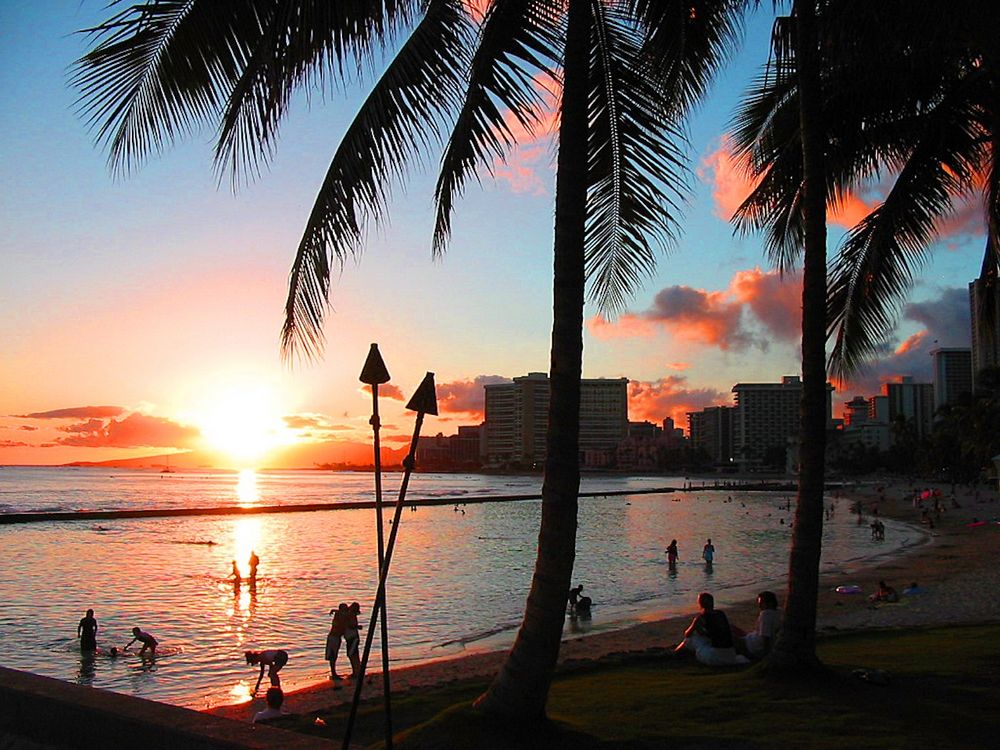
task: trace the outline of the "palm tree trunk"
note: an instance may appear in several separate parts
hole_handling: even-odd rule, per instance
[[[579,481],[579,413],[583,347],[582,335],[585,282],[584,248],[587,187],[587,108],[589,44],[589,12],[585,0],[572,0],[568,4],[568,22],[557,168],[554,258],[553,323],[550,362],[550,400],[544,480],[542,490],[542,513],[535,569],[523,619],[515,643],[493,684],[476,702],[476,706],[492,714],[529,720],[544,719],[548,694],[559,651],[575,555]]]
[[[815,0],[796,0],[793,11],[796,17],[796,56],[799,79],[800,123],[803,153],[804,268],[802,302],[802,381],[799,484],[789,564],[789,577],[783,625],[768,664],[769,671],[797,671],[820,668],[815,648],[819,570],[822,541],[827,410],[826,367],[826,183]]]

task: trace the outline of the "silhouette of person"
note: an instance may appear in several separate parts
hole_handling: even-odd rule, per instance
[[[249,561],[249,577],[251,584],[256,583],[257,571],[260,560],[254,550],[251,550]]]
[[[583,584],[571,589],[569,593],[569,599],[571,610],[571,614],[576,614],[585,616],[589,615],[592,603],[592,598],[582,595]]]
[[[715,550],[711,538],[709,538],[703,548],[703,558],[707,566],[709,567],[713,565]]]
[[[280,687],[280,680],[278,673],[288,660],[288,653],[284,650],[278,649],[276,650],[254,651],[245,651],[245,657],[247,665],[260,665],[260,670],[258,679],[253,692],[254,696],[258,691],[266,667],[270,681],[272,687]]]
[[[94,616],[94,609],[88,609],[84,618],[79,621],[78,628],[78,637],[80,640],[80,646],[81,652],[95,651],[97,647],[96,642],[96,633],[98,629],[98,623]]]
[[[349,613],[349,609],[347,603],[341,602],[337,608],[329,611],[334,615],[326,641],[325,659],[330,663],[331,680],[338,681],[342,679],[336,671],[336,664],[345,631]]]
[[[673,539],[667,547],[666,552],[668,556],[668,567],[672,569],[676,568],[677,561],[679,557],[678,548],[676,539]]]
[[[231,578],[233,582],[234,590],[239,590],[241,583],[242,579],[241,574],[239,570],[238,565],[236,560],[232,560],[232,569],[230,574],[227,578]]]
[[[139,652],[140,655],[144,654],[148,648],[151,656],[155,656],[158,641],[150,634],[141,630],[138,626],[132,628],[133,639],[125,646],[123,650],[127,650],[131,645],[137,641],[143,644]]]
[[[360,673],[360,658],[359,654],[360,632],[361,626],[358,620],[361,609],[358,602],[353,602],[348,609],[348,614],[345,621],[344,636],[347,654],[352,666],[352,678],[357,677]]]

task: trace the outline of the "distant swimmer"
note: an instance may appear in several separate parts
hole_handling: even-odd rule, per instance
[[[288,653],[284,650],[278,649],[276,650],[254,651],[245,651],[245,657],[247,665],[260,665],[260,672],[253,693],[257,693],[264,674],[265,668],[267,668],[271,686],[280,688],[280,680],[278,673],[288,660]]]
[[[134,643],[138,641],[143,644],[138,653],[141,655],[145,653],[148,648],[151,656],[155,656],[158,641],[150,634],[141,630],[138,626],[132,628],[133,639],[122,650],[126,650]]]
[[[98,623],[94,616],[94,609],[88,609],[84,618],[79,621],[78,628],[78,637],[80,640],[80,647],[82,653],[97,650],[96,635],[98,628]]]
[[[592,598],[582,595],[583,585],[581,584],[569,590],[568,596],[571,612],[572,614],[589,615],[592,604]]]

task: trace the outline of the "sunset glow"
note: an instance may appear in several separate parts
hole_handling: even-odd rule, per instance
[[[297,433],[288,428],[281,416],[282,412],[273,395],[266,387],[253,385],[233,385],[224,388],[200,410],[194,420],[199,425],[206,448],[220,452],[234,461],[244,465],[253,465],[267,454],[270,450],[297,442]]]

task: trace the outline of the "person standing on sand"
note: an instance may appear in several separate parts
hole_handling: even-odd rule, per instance
[[[334,615],[326,641],[325,656],[330,665],[331,680],[338,681],[342,679],[336,671],[336,665],[349,614],[348,604],[342,602],[336,609],[331,609],[330,614]]]
[[[359,651],[361,625],[358,620],[361,610],[358,602],[353,602],[348,609],[348,614],[345,621],[344,636],[347,653],[352,666],[352,678],[358,677],[361,669]]]
[[[676,569],[676,566],[679,555],[678,553],[677,540],[673,539],[668,546],[665,553],[668,555],[668,568],[672,569]]]
[[[98,623],[94,616],[94,609],[88,609],[84,618],[79,621],[78,628],[78,637],[80,640],[80,646],[81,652],[95,651],[97,649],[96,640],[96,633],[98,629]]]
[[[703,557],[708,567],[713,566],[715,549],[713,544],[711,538],[708,538],[706,543],[703,548]]]

